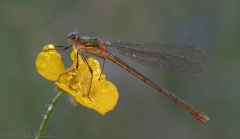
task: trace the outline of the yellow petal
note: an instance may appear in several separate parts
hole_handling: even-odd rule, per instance
[[[92,86],[93,84],[92,89],[89,95],[90,99],[91,98],[92,101],[93,102],[86,106],[92,108],[99,112],[99,113],[104,114],[110,110],[112,110],[115,106],[117,102],[118,98],[118,94],[117,89],[111,82],[107,81],[102,81],[94,80]],[[86,99],[81,99],[81,100],[86,102],[86,101],[90,102]],[[77,97],[76,99],[78,100]]]
[[[36,62],[36,66],[37,70],[39,73],[40,74],[47,79],[53,81],[57,81],[60,75],[65,72],[65,70],[64,65],[62,61],[62,57],[60,55],[55,49],[55,47],[51,44],[44,46],[44,47],[42,51],[38,56]]]

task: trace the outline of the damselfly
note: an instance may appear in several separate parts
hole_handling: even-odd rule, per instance
[[[152,43],[138,43],[119,41],[102,41],[101,39],[88,37],[89,36],[79,37],[78,33],[75,29],[71,30],[67,36],[67,41],[73,44],[69,46],[56,46],[59,47],[64,47],[64,50],[69,48],[73,46],[73,45],[77,47],[79,54],[86,60],[84,54],[89,54],[104,59],[103,67],[105,62],[105,59],[107,59],[118,65],[127,71],[151,86],[168,97],[187,110],[197,119],[202,122],[208,121],[210,117],[208,117],[198,110],[193,108],[171,93],[162,87],[158,85],[142,74],[135,69],[130,66],[122,60],[113,54],[113,52],[117,52],[130,59],[141,64],[146,65],[152,68],[162,70],[170,71],[193,72],[202,72],[204,69],[201,63],[205,60],[205,55],[203,51],[197,47],[189,45],[176,44]]]

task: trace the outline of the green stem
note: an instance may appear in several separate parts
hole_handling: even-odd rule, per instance
[[[37,135],[36,135],[35,139],[41,139],[43,135],[44,131],[46,127],[46,125],[48,121],[48,119],[49,119],[52,112],[56,104],[61,98],[61,97],[66,93],[60,90],[59,91],[59,92],[51,102],[49,105],[45,114],[43,117],[43,119],[38,131]]]

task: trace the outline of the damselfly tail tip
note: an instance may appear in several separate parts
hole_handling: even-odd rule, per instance
[[[207,116],[202,114],[200,117],[194,117],[196,118],[203,123],[204,123],[209,120],[211,119]]]
[[[194,110],[189,112],[197,119],[201,122],[204,123],[209,120],[210,120],[210,118],[199,111],[198,110]]]

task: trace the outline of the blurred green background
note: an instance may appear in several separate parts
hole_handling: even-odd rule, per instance
[[[56,94],[54,83],[47,80],[37,73],[35,66],[36,57],[46,44],[67,45],[66,36],[70,29],[76,28],[82,36],[87,35],[105,40],[121,40],[137,42],[154,42],[188,44],[200,47],[206,54],[206,60],[203,64],[205,68],[205,72],[195,74],[189,73],[158,71],[133,62],[122,57],[129,64],[154,81],[179,97],[191,105],[207,114],[211,120],[203,124],[191,116],[188,112],[166,97],[151,87],[109,61],[105,64],[104,75],[117,86],[119,93],[119,100],[115,109],[103,116],[93,110],[79,105],[75,107],[70,104],[66,95],[60,100],[53,112],[44,134],[52,136],[57,135],[64,139],[82,138],[87,139],[128,139],[132,138],[141,139],[175,139],[201,139],[205,138],[214,139],[239,138],[240,134],[240,83],[239,72],[240,46],[240,12],[239,8],[240,0],[224,0],[214,1],[204,0],[200,1],[184,0],[161,0],[139,1],[117,0],[93,0],[85,1],[73,0],[69,1],[51,0],[32,1],[28,0],[15,1],[11,0],[0,0],[0,88],[1,92],[0,101],[0,138],[4,138],[4,135],[33,135],[39,127],[42,120],[40,115],[45,112],[45,103],[51,101]],[[69,50],[64,59],[68,60]]]

